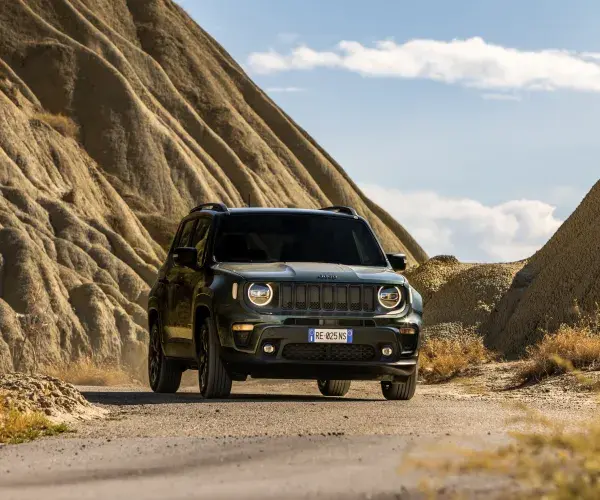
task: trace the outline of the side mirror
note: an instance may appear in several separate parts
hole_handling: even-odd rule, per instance
[[[197,266],[198,252],[196,248],[192,247],[178,247],[173,252],[173,262],[178,266],[194,268]]]
[[[405,254],[396,253],[398,254],[387,254],[386,256],[394,271],[402,271],[406,270],[407,266],[407,258]]]

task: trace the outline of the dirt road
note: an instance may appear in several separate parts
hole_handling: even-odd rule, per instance
[[[555,419],[574,421],[594,415],[596,404],[591,397],[562,390],[556,384],[527,391],[490,392],[480,380],[470,380],[439,386],[421,386],[415,399],[407,403],[383,401],[375,383],[355,383],[347,398],[323,399],[312,382],[250,382],[235,386],[231,400],[205,402],[191,388],[173,396],[156,395],[139,388],[81,388],[89,400],[110,409],[109,418],[76,424],[76,433],[23,445],[0,447],[0,498],[7,499],[156,498],[298,498],[319,496],[329,498],[411,498],[431,471],[400,467],[411,457],[452,457],[456,447],[491,447],[507,441],[507,418],[517,414],[511,400],[525,400]],[[485,497],[496,486],[488,480],[472,478],[468,487]],[[496,374],[487,381],[502,378]]]

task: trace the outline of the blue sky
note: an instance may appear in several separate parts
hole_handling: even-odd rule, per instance
[[[540,248],[598,179],[600,151],[600,1],[455,1],[255,0],[180,0],[196,21],[222,44],[264,90],[336,158],[358,184],[411,231],[430,254],[451,253],[464,260],[490,261],[522,259]]]

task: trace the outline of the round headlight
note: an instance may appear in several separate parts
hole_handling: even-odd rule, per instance
[[[265,306],[269,304],[273,298],[273,291],[272,287],[268,284],[260,284],[254,283],[249,286],[248,291],[248,297],[251,302],[255,305],[261,307]]]
[[[378,296],[378,300],[381,306],[387,309],[394,309],[400,304],[402,300],[402,296],[401,292],[399,288],[395,286],[383,286],[379,289]]]

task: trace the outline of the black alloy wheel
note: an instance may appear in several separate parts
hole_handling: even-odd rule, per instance
[[[382,395],[388,400],[409,400],[414,396],[416,389],[418,374],[418,367],[415,371],[406,381],[397,383],[395,382],[381,382]]]
[[[201,326],[197,341],[198,371],[200,393],[205,399],[220,398],[227,398],[230,394],[232,385],[232,381],[220,357],[219,350],[219,343],[213,330],[211,321],[209,317]]]
[[[322,395],[326,396],[330,396],[339,397],[346,395],[350,388],[351,382],[350,380],[317,380],[318,387]]]
[[[150,334],[150,339],[148,353],[148,377],[151,389],[155,392],[160,393],[175,393],[179,388],[183,371],[180,366],[176,361],[170,360],[165,356],[162,348],[160,334],[160,327],[157,321],[152,326]]]

